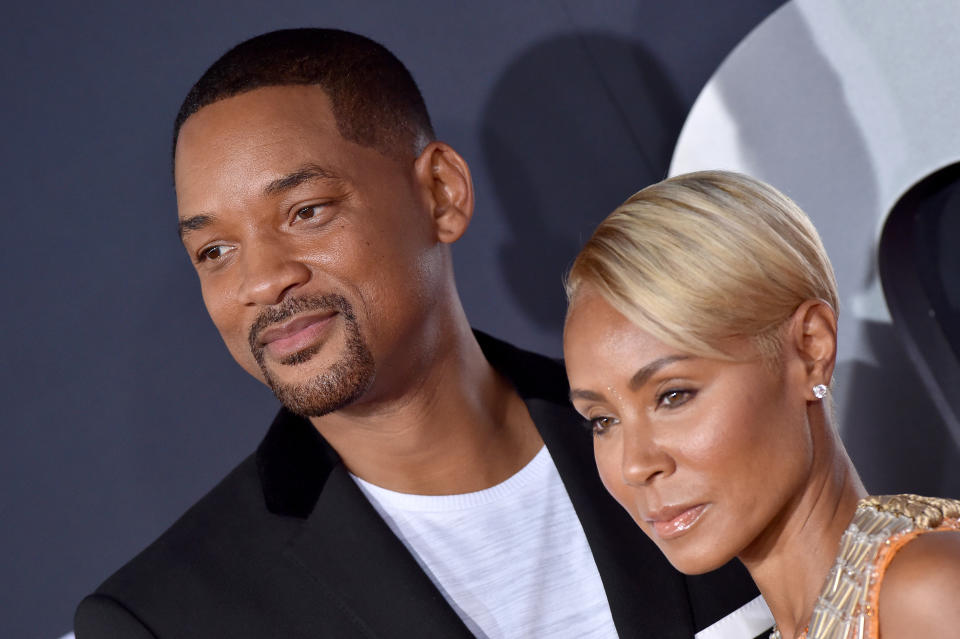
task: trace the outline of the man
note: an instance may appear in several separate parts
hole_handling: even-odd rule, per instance
[[[163,535],[80,604],[75,621],[77,637],[488,637],[681,637],[738,624],[727,614],[743,605],[763,606],[739,565],[697,579],[680,576],[603,490],[592,462],[589,436],[570,407],[560,365],[471,331],[456,292],[449,246],[465,232],[475,204],[468,166],[452,148],[436,139],[419,91],[403,65],[384,48],[362,37],[342,31],[307,29],[273,32],[244,42],[216,62],[190,91],[175,122],[174,159],[180,234],[200,278],[205,305],[236,362],[271,388],[284,405],[259,448]]]

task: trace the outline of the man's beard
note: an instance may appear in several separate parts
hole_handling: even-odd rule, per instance
[[[319,417],[343,408],[358,399],[371,385],[375,371],[374,360],[361,334],[351,305],[343,296],[333,294],[323,296],[290,299],[274,308],[264,310],[257,318],[249,332],[250,347],[267,383],[279,400],[289,410],[305,417]],[[258,342],[258,335],[269,326],[286,320],[302,312],[335,310],[344,322],[346,341],[343,353],[329,368],[306,382],[295,384],[286,384],[273,377],[265,364],[264,346]],[[279,360],[281,365],[296,366],[308,361],[320,350],[321,345],[314,345]]]

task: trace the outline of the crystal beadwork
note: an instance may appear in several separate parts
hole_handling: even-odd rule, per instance
[[[814,608],[809,624],[800,639],[874,639],[878,636],[876,610],[879,587],[886,567],[896,550],[918,534],[935,530],[960,530],[960,501],[905,494],[901,495],[868,497],[860,501],[853,519],[841,538],[837,557]],[[780,632],[776,628],[769,639],[780,639]]]

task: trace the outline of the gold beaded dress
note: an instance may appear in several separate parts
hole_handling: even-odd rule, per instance
[[[816,603],[808,626],[800,639],[877,639],[879,635],[877,605],[881,583],[888,565],[898,550],[921,534],[937,531],[960,531],[960,501],[905,494],[889,496],[872,496],[860,500],[855,515],[841,538],[838,555]],[[779,639],[780,634],[776,629],[769,638]]]

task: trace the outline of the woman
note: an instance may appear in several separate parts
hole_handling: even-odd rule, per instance
[[[574,263],[566,283],[570,304],[563,338],[572,402],[593,427],[596,459],[604,485],[680,571],[692,574],[714,570],[735,556],[742,560],[763,594],[778,624],[773,636],[818,638],[879,637],[883,639],[960,636],[960,502],[907,496],[869,498],[832,423],[829,389],[835,362],[838,302],[835,278],[818,234],[802,211],[774,188],[740,174],[712,171],[679,176],[644,189],[629,199],[601,224]]]

